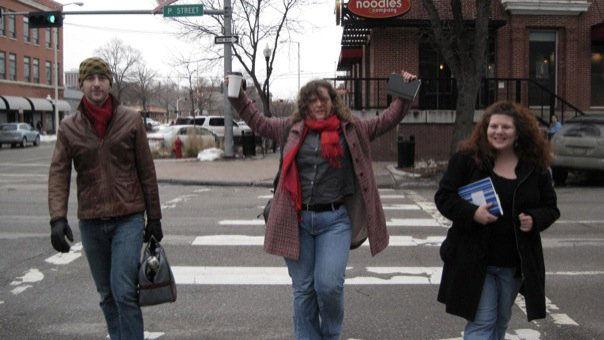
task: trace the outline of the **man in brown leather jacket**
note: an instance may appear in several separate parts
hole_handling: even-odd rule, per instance
[[[143,121],[140,114],[124,107],[110,94],[112,75],[106,62],[98,58],[88,58],[79,65],[79,84],[84,95],[75,114],[68,116],[61,122],[49,172],[49,191],[48,196],[51,221],[51,241],[53,248],[60,252],[69,252],[70,246],[65,237],[73,243],[73,236],[67,220],[67,213],[72,164],[76,171],[79,227],[83,246],[97,290],[101,296],[101,307],[105,317],[111,339],[143,339],[144,332],[142,315],[138,302],[138,269],[142,245],[153,237],[159,242],[162,238],[160,203],[154,165],[149,148]],[[145,228],[145,211],[147,215],[147,224]]]

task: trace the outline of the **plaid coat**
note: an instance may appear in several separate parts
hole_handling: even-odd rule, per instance
[[[346,199],[345,204],[352,223],[352,249],[357,248],[369,237],[371,254],[375,255],[387,247],[389,240],[384,214],[373,172],[370,150],[370,141],[397,126],[408,110],[410,104],[397,98],[391,104],[380,116],[364,120],[354,117],[349,121],[342,122],[342,129],[351,154],[355,177],[355,193]],[[296,260],[299,256],[299,225],[294,205],[283,185],[284,176],[280,176],[273,199],[265,231],[264,250],[269,253]],[[269,118],[263,115],[249,98],[244,96],[230,100],[239,115],[251,128],[257,134],[278,141],[284,141],[283,150],[285,155],[300,142],[304,125],[302,121],[292,124],[292,118]],[[287,139],[284,135],[291,124]]]

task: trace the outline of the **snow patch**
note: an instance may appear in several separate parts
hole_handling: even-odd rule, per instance
[[[214,161],[214,160],[222,158],[224,153],[223,150],[216,148],[209,148],[204,150],[203,150],[198,153],[197,158],[200,161]]]

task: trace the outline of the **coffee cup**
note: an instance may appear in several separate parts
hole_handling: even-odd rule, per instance
[[[228,87],[227,91],[228,93],[228,97],[233,98],[238,98],[240,93],[242,81],[243,81],[243,77],[241,72],[232,72],[227,75],[228,83]]]

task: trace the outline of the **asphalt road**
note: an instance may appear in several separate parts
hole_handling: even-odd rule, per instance
[[[257,216],[269,193],[268,189],[160,185],[160,190],[164,220],[165,247],[178,283],[178,301],[173,304],[144,308],[145,326],[148,339],[291,339],[291,292],[283,259],[262,252],[263,227]],[[47,203],[47,174],[52,145],[44,144],[36,148],[0,150],[0,339],[103,339],[106,333],[97,295],[85,259],[79,246],[79,231],[77,227],[75,194],[70,196],[69,218],[77,241],[69,256],[57,256],[50,246]],[[391,247],[372,259],[367,246],[352,252],[347,273],[346,306],[343,339],[459,339],[465,321],[445,313],[443,306],[436,301],[441,264],[437,248],[446,232],[446,222],[436,212],[432,203],[433,189],[410,190],[385,189],[381,193],[392,237]],[[604,339],[604,310],[601,305],[604,282],[604,214],[601,201],[604,186],[583,184],[557,189],[562,218],[543,235],[547,277],[548,318],[528,323],[521,308],[522,300],[517,301],[506,339]]]

